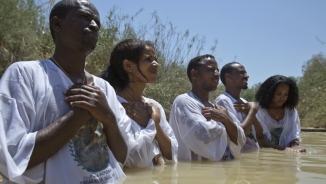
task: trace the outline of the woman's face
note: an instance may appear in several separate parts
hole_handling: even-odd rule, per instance
[[[158,64],[155,51],[152,47],[148,46],[147,45],[140,55],[139,61],[138,66],[139,64],[139,70],[142,72],[136,71],[137,73],[135,74],[137,78],[143,82],[148,83],[155,83],[157,79],[158,73],[159,64]]]
[[[282,107],[283,104],[287,101],[289,92],[289,85],[285,84],[282,84],[278,85],[274,93],[274,95],[271,105],[273,107]]]

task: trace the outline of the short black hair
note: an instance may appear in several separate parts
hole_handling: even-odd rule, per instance
[[[200,62],[204,59],[209,57],[215,59],[215,57],[214,56],[209,54],[204,54],[206,55],[201,55],[194,58],[190,60],[187,68],[187,74],[190,81],[191,83],[191,77],[190,73],[192,69],[196,69],[195,70],[202,64]]]
[[[289,87],[289,92],[287,101],[282,105],[283,109],[284,107],[292,109],[296,107],[298,103],[299,99],[299,91],[295,81],[294,81],[290,78],[280,75],[275,75],[270,77],[262,83],[257,92],[255,96],[256,101],[258,101],[260,106],[263,108],[269,108],[270,105],[274,97],[274,93],[275,93],[277,87],[281,84],[287,84]]]
[[[229,63],[228,63],[223,66],[220,73],[220,78],[221,82],[225,85],[223,86],[226,86],[225,74],[228,73],[232,73],[232,72],[234,68],[233,64],[234,65],[237,64],[242,65],[239,63],[234,61]]]
[[[117,91],[120,91],[124,89],[130,83],[128,74],[124,69],[123,65],[123,61],[126,59],[133,62],[137,64],[138,68],[138,71],[146,78],[142,73],[139,68],[139,60],[141,56],[141,54],[144,50],[147,45],[155,50],[153,43],[149,41],[145,41],[136,39],[126,39],[117,44],[114,48],[111,54],[110,59],[110,63],[106,70],[102,71],[100,75],[98,76],[109,82],[113,88]]]
[[[51,19],[55,16],[61,19],[64,19],[69,11],[74,7],[79,5],[79,4],[78,0],[62,0],[58,2],[53,6],[53,7],[50,13],[49,20],[49,25],[51,33],[53,40],[55,40],[55,36],[54,31],[51,25]],[[86,0],[90,5],[96,9],[94,5],[88,0]]]

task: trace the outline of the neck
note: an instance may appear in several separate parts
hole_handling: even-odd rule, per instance
[[[196,88],[192,88],[191,92],[198,98],[203,102],[205,102],[209,101],[209,91],[207,91],[200,89]]]
[[[56,61],[67,74],[72,77],[77,76],[83,75],[85,68],[86,55],[76,51],[77,50],[72,50],[67,48],[61,47],[56,47],[53,57]]]
[[[142,85],[143,84],[138,84],[135,82],[130,82],[128,86],[119,92],[118,93],[119,96],[123,96],[122,97],[131,101],[142,101],[143,92],[146,86],[146,84]]]
[[[226,92],[232,96],[234,98],[238,100],[240,99],[240,97],[241,89],[232,88],[226,87]]]
[[[279,106],[271,104],[269,107],[269,109],[283,109],[283,107],[281,106]]]

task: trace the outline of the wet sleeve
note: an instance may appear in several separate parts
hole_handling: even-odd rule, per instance
[[[35,144],[35,140],[37,132],[33,131],[36,117],[35,103],[31,88],[31,76],[16,64],[12,64],[6,71],[2,77],[0,83],[0,108],[0,173],[8,180],[18,183],[40,182],[42,180],[44,172],[44,163],[40,164],[26,171],[27,166]]]
[[[172,160],[167,160],[166,158],[167,163],[174,162],[172,163],[177,163],[178,146],[178,142],[177,141],[174,133],[171,127],[166,118],[166,116],[163,107],[158,103],[155,104],[159,107],[161,115],[160,124],[161,127],[166,135],[170,138],[171,142],[172,158]]]
[[[227,136],[225,128],[221,123],[213,121],[214,120],[207,121],[205,117],[201,113],[201,108],[197,104],[187,99],[178,98],[174,103],[173,107],[171,111],[171,118],[177,128],[176,128],[182,140],[191,151],[192,152],[207,159],[216,161],[221,159],[226,149],[227,145]]]

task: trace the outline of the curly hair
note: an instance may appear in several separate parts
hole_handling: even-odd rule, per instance
[[[126,72],[124,68],[123,63],[124,60],[128,60],[137,64],[138,71],[146,78],[140,70],[139,67],[139,60],[141,56],[141,54],[147,46],[151,47],[155,50],[153,43],[149,41],[144,41],[136,39],[127,39],[123,41],[122,41],[116,45],[111,54],[109,64],[106,70],[102,71],[100,75],[98,76],[109,82],[113,88],[117,91],[120,91],[124,89],[129,83],[129,76],[127,72]]]
[[[296,107],[298,103],[299,99],[299,91],[295,81],[289,78],[281,75],[275,75],[270,77],[262,83],[257,92],[255,96],[256,101],[258,101],[260,106],[263,108],[269,108],[270,105],[274,97],[274,94],[277,88],[280,84],[287,84],[289,87],[289,91],[288,98],[284,104],[281,106],[284,108],[288,108],[292,109]]]
[[[51,25],[51,21],[52,17],[56,16],[57,17],[61,19],[64,19],[69,11],[73,8],[81,4],[80,3],[78,0],[62,0],[58,2],[53,6],[53,7],[50,13],[49,18],[49,24],[50,30],[53,40],[55,40],[55,36],[54,31]],[[93,8],[97,10],[95,6],[88,0],[85,2]]]
[[[196,69],[195,70],[202,64],[200,62],[204,59],[210,57],[215,59],[215,57],[214,56],[209,54],[204,54],[206,55],[201,55],[194,58],[190,60],[187,68],[187,75],[191,83],[191,78],[190,73],[192,69]]]
[[[223,86],[226,86],[225,75],[227,73],[231,73],[233,71],[234,67],[233,65],[237,64],[241,65],[240,63],[236,62],[231,62],[229,63],[228,63],[222,67],[220,74],[220,78],[221,82],[225,85]]]

